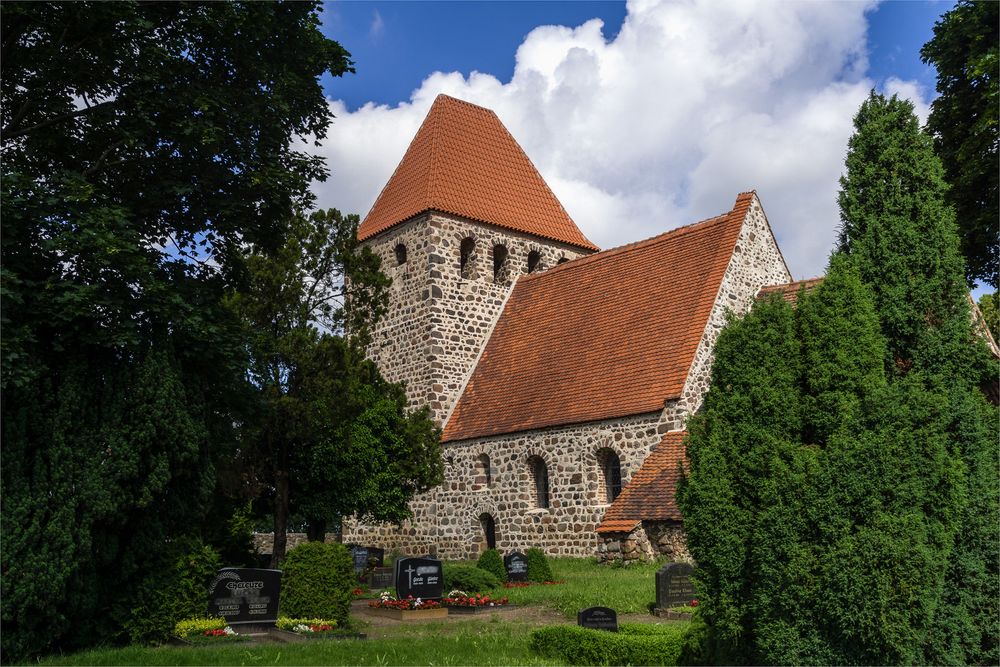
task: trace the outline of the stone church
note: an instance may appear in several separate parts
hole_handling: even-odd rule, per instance
[[[756,194],[748,191],[720,204],[721,214],[627,246],[601,251],[577,227],[513,137],[491,110],[443,95],[438,97],[395,171],[359,228],[359,238],[377,253],[392,280],[390,310],[376,330],[370,354],[389,380],[405,382],[411,406],[428,405],[443,429],[444,483],[412,501],[413,518],[400,526],[345,523],[342,540],[449,558],[473,558],[489,546],[505,551],[539,546],[552,555],[639,559],[663,553],[678,559],[688,558],[674,494],[684,458],[685,419],[699,408],[708,386],[714,343],[729,311],[743,314],[765,286],[795,293],[790,274]]]

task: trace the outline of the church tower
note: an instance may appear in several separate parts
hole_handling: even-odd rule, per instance
[[[382,258],[382,271],[392,279],[389,309],[376,329],[369,354],[388,380],[405,383],[410,406],[429,405],[436,421],[443,425],[494,327],[517,278],[599,250],[576,226],[518,144],[491,110],[440,94],[393,174],[359,228],[358,237]]]

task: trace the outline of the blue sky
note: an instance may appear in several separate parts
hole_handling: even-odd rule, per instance
[[[336,2],[325,5],[322,29],[352,52],[358,73],[322,81],[336,119],[319,153],[326,157],[333,176],[316,188],[320,204],[365,215],[395,167],[436,94],[446,93],[493,109],[516,138],[584,233],[604,249],[643,238],[729,210],[739,191],[756,189],[795,278],[822,274],[839,222],[835,198],[854,113],[871,88],[909,98],[923,120],[934,94],[935,71],[919,61],[919,49],[931,36],[934,23],[954,2],[779,2],[768,0],[635,0],[628,2]]]

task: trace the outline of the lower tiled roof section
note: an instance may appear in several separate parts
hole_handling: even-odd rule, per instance
[[[519,279],[443,432],[446,442],[662,411],[665,401],[679,398],[754,194],[740,194],[731,212],[640,242],[581,258]]]
[[[681,521],[681,515],[676,503],[676,489],[682,474],[682,468],[686,467],[685,444],[686,431],[669,432],[645,460],[619,495],[609,507],[597,529],[597,533],[629,532],[642,521]]]
[[[778,293],[787,302],[794,306],[797,302],[799,294],[803,292],[810,292],[823,282],[824,277],[817,277],[784,284],[772,285],[766,286],[761,288],[757,295],[758,300],[766,297],[771,294]]]

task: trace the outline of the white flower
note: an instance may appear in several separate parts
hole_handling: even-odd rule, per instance
[[[468,597],[468,594],[466,592],[456,589],[449,592],[448,597],[452,598],[459,597]]]
[[[236,633],[230,626],[226,626],[224,629],[224,633],[229,636],[236,635]]]

